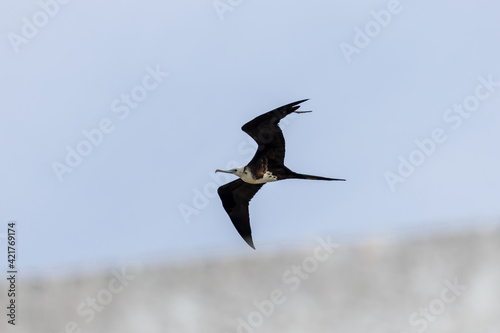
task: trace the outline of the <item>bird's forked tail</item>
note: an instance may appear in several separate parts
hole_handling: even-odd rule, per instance
[[[345,181],[345,179],[341,179],[331,178],[324,177],[311,175],[301,174],[293,172],[290,176],[289,178],[302,179],[317,180],[336,181]]]

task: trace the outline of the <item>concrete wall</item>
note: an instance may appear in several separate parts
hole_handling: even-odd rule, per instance
[[[8,324],[6,332],[118,332],[122,333],[155,332],[248,332],[277,333],[314,332],[391,333],[412,332],[500,333],[500,230],[485,230],[476,232],[396,242],[376,242],[362,245],[329,247],[327,237],[310,248],[292,253],[267,254],[252,252],[248,257],[194,262],[156,267],[135,263],[104,272],[73,277],[48,277],[34,281],[21,281],[17,322],[15,329]],[[3,314],[0,327],[6,327]],[[2,294],[2,309],[6,301]]]

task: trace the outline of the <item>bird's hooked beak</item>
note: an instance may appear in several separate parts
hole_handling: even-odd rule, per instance
[[[217,169],[216,168],[215,173],[220,172],[232,174],[233,174],[235,173],[231,171],[233,170],[225,170]]]

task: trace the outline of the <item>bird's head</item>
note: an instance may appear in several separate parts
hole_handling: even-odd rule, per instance
[[[233,174],[239,177],[241,177],[244,173],[244,167],[240,166],[241,167],[236,167],[228,170],[224,170],[218,169],[214,172],[220,172]]]

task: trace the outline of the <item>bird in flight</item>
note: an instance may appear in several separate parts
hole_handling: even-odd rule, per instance
[[[214,172],[222,172],[236,175],[240,178],[217,188],[224,208],[238,232],[248,245],[255,249],[252,239],[248,207],[250,201],[260,188],[266,183],[286,179],[303,179],[337,181],[344,181],[346,180],[301,174],[292,171],[284,165],[285,149],[285,142],[283,134],[278,124],[280,120],[292,112],[299,113],[306,113],[312,111],[297,111],[300,107],[300,103],[308,100],[304,99],[277,108],[259,116],[242,126],[242,130],[252,137],[258,143],[258,149],[251,161],[245,166],[241,166],[228,170],[218,169]]]

